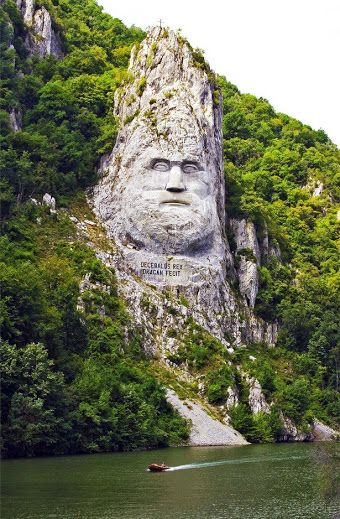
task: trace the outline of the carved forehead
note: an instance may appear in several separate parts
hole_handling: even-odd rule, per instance
[[[217,176],[217,172],[216,169],[198,149],[194,153],[192,149],[186,150],[184,149],[180,151],[176,149],[172,149],[161,147],[151,146],[140,150],[138,154],[130,154],[125,151],[122,157],[120,175],[133,175],[140,169],[148,168],[153,163],[157,160],[163,160],[173,164],[195,163],[208,172],[210,172],[213,176]]]
[[[144,164],[155,158],[163,158],[170,161],[185,161],[198,162],[203,166],[210,169],[215,169],[215,162],[212,160],[215,155],[202,139],[197,139],[197,136],[192,134],[184,135],[182,139],[177,135],[175,139],[168,139],[157,136],[148,132],[146,128],[135,128],[132,133],[126,132],[124,141],[116,148],[116,152],[121,158],[121,162],[122,166],[131,166],[134,164]]]

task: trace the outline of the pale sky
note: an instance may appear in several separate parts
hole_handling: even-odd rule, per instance
[[[242,93],[250,93],[267,99],[276,111],[285,113],[316,129],[322,128],[335,143],[340,147],[340,0],[142,0],[97,0],[106,12],[121,20],[128,26],[135,25],[144,29],[157,24],[160,18],[164,25],[176,30],[181,27],[183,34],[193,46],[203,49],[207,60],[215,71],[224,76],[239,88]]]

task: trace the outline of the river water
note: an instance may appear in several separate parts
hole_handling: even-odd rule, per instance
[[[152,519],[156,518],[217,519],[340,519],[339,495],[337,491],[337,461],[340,453],[339,444],[280,444],[276,445],[254,445],[238,447],[218,447],[165,449],[156,451],[32,459],[7,460],[2,463],[2,519]],[[150,473],[145,469],[150,462],[164,462],[173,467],[170,471],[162,473]]]

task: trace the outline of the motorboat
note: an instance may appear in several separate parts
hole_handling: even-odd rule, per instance
[[[154,472],[158,472],[165,471],[171,468],[163,463],[161,464],[157,464],[153,463],[148,466],[148,470]]]

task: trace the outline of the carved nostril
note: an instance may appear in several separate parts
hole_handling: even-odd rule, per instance
[[[185,190],[185,188],[184,187],[168,186],[166,188],[167,191],[174,192],[180,192]]]

